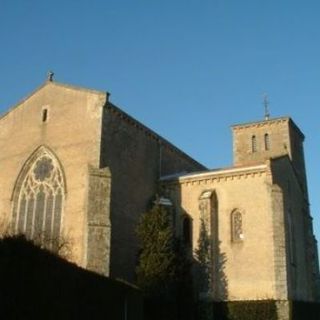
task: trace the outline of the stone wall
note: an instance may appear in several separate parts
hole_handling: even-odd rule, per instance
[[[273,241],[273,230],[270,171],[267,165],[260,166],[207,172],[202,174],[189,175],[174,179],[163,180],[163,186],[172,200],[176,209],[178,220],[186,214],[191,217],[193,234],[192,235],[193,242],[192,247],[193,253],[198,246],[201,213],[200,198],[204,193],[210,191],[216,195],[216,202],[217,218],[215,224],[219,227],[213,233],[218,235],[217,243],[218,247],[214,259],[214,264],[218,274],[215,278],[217,282],[213,284],[217,289],[214,298],[216,300],[260,300],[276,298]],[[241,237],[233,238],[232,215],[237,210],[242,216]],[[178,226],[179,231],[183,228]]]
[[[181,224],[183,215],[191,216],[192,224],[193,253],[197,247],[199,237],[201,210],[201,199],[203,194],[210,192],[217,196],[217,222],[218,230],[213,231],[218,237],[219,248],[216,252],[214,264],[219,266],[216,286],[220,289],[214,298],[218,300],[254,300],[261,299],[314,301],[316,296],[316,285],[319,273],[315,262],[316,258],[312,227],[312,223],[304,193],[288,156],[284,156],[275,160],[267,161],[265,165],[228,169],[164,179],[163,188],[172,200],[177,212],[177,229],[182,230]],[[242,239],[233,239],[232,214],[236,210],[242,214]]]
[[[99,169],[89,167],[88,205],[87,220],[88,220],[87,235],[87,268],[92,271],[108,276],[109,274],[110,252],[110,240],[111,236],[110,213],[111,177],[109,168]]]
[[[158,180],[161,175],[166,175],[184,171],[185,172],[205,170],[204,167],[143,125],[126,114],[115,106],[109,103],[104,109],[101,148],[101,158],[100,167],[109,167],[112,175],[111,200],[111,238],[110,273],[111,277],[121,278],[134,282],[135,278],[134,273],[137,261],[138,245],[135,231],[140,215],[147,211],[158,190]]]
[[[304,136],[299,129],[292,120],[289,122],[289,126],[288,130],[290,135],[290,157],[292,160],[292,164],[299,178],[306,200],[308,201],[308,196],[307,181],[305,165],[304,154],[304,150],[303,146]]]
[[[276,185],[270,185],[270,189],[272,206],[272,218],[273,228],[272,232],[273,238],[273,246],[272,250],[274,255],[274,264],[275,300],[284,300],[288,299],[288,285],[289,281],[287,275],[287,264],[288,264],[286,235],[285,220],[285,215],[283,199],[283,193],[280,187]]]
[[[276,119],[272,119],[267,121],[236,125],[232,127],[233,131],[233,147],[234,165],[249,165],[261,162],[273,157],[291,153],[290,152],[290,137],[288,128],[289,122],[289,118],[280,118]],[[253,153],[252,146],[252,137],[255,136],[256,144],[256,151]],[[266,133],[268,134],[269,144],[269,148],[266,149],[264,138]]]
[[[45,146],[54,153],[59,162],[64,173],[66,184],[66,192],[62,222],[62,234],[72,246],[72,254],[71,259],[81,266],[86,267],[87,225],[88,170],[88,164],[98,169],[99,165],[101,122],[102,108],[105,103],[106,97],[105,93],[74,87],[53,82],[47,82],[25,99],[15,106],[0,118],[0,212],[1,218],[9,222],[11,218],[12,196],[15,183],[19,174],[30,155],[41,146]],[[47,112],[47,119],[43,122],[43,112],[46,108]]]
[[[276,160],[272,161],[273,180],[281,189],[283,196],[283,209],[285,238],[288,280],[288,298],[293,300],[306,301],[313,301],[317,295],[315,285],[319,276],[319,272],[316,261],[317,257],[316,250],[314,244],[314,239],[312,223],[312,219],[309,209],[309,204],[306,198],[303,183],[301,183],[300,177],[292,165],[288,157],[284,157]]]

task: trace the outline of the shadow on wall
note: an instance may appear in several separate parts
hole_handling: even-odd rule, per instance
[[[42,250],[22,236],[0,239],[0,307],[2,319],[88,319],[139,320],[143,319],[142,310],[142,297],[139,290],[131,286],[99,275],[81,268],[58,257],[46,250]]]
[[[194,292],[194,298],[197,303],[196,320],[205,319],[212,319],[213,313],[213,301],[226,301],[228,298],[228,280],[225,271],[227,260],[226,253],[220,251],[221,243],[219,240],[218,215],[218,201],[214,190],[207,190],[203,192],[199,199],[199,210],[198,215],[191,215],[183,209],[181,198],[181,190],[179,185],[163,187],[163,192],[164,196],[172,200],[174,208],[178,211],[174,215],[175,228],[186,246],[189,250],[189,255],[192,261],[193,269],[192,273]],[[193,232],[195,225],[193,219],[200,219],[199,232]],[[198,239],[193,239],[193,235],[199,233]],[[193,252],[194,247],[198,248]]]
[[[217,301],[224,301],[228,299],[228,280],[225,272],[225,268],[227,260],[226,254],[220,251],[220,241],[213,241],[208,234],[203,220],[201,218],[199,236],[197,249],[195,250],[194,269],[196,285],[198,293],[199,300],[203,300],[208,301],[212,300]],[[216,248],[212,248],[212,243],[217,243]]]
[[[224,301],[228,299],[228,281],[227,277],[225,273],[225,268],[227,260],[226,255],[225,253],[219,251],[218,256],[218,299],[221,299],[219,300]]]

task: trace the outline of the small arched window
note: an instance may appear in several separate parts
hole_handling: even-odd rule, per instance
[[[270,138],[268,133],[267,132],[264,136],[264,140],[265,150],[270,150]]]
[[[192,246],[192,222],[190,217],[186,216],[184,216],[183,221],[182,227],[182,231],[183,243],[187,246]]]
[[[231,213],[231,240],[235,242],[240,241],[241,241],[244,239],[243,230],[243,221],[241,212],[237,210],[236,210]]]
[[[48,109],[43,109],[42,112],[42,122],[47,122],[48,114]]]
[[[256,137],[254,134],[251,138],[251,148],[253,153],[256,152],[257,152],[257,142]]]

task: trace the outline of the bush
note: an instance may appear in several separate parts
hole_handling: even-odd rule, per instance
[[[140,320],[142,316],[142,294],[134,287],[83,269],[67,261],[47,250],[41,249],[21,236],[0,239],[0,299],[1,319],[21,319],[25,320],[34,319],[109,319],[116,320],[124,318],[125,307],[129,320]]]
[[[143,214],[137,227],[137,234],[141,245],[138,265],[136,269],[138,286],[141,288],[145,299],[145,318],[155,320],[184,320],[193,319],[193,291],[190,267],[191,265],[186,253],[185,249],[179,240],[175,237],[171,214],[162,206],[156,205],[150,210]]]
[[[258,301],[236,302],[230,302],[228,305],[228,314],[229,320],[256,320],[260,319],[267,320],[277,320],[277,311],[275,301],[266,300],[264,301]]]
[[[258,301],[235,301],[214,303],[213,311],[215,320],[277,320],[277,313],[276,302],[273,300],[260,300]]]
[[[302,320],[306,319],[311,320],[319,320],[320,318],[320,303],[305,302],[299,301],[292,301],[291,306],[292,320]]]

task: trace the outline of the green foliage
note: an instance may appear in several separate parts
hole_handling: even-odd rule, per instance
[[[201,265],[207,265],[210,261],[210,241],[206,230],[205,223],[203,218],[201,218],[200,227],[200,232],[198,242],[198,247],[195,252],[196,254],[197,259]]]
[[[124,300],[127,303],[128,319],[142,320],[142,293],[137,288],[115,280],[105,277],[81,268],[65,260],[46,249],[42,249],[21,235],[12,237],[0,239],[0,269],[1,297],[0,301],[1,319],[44,319],[48,320],[55,319],[124,319]]]
[[[208,292],[210,288],[210,273],[211,265],[210,244],[210,240],[206,228],[204,220],[201,217],[200,228],[200,232],[198,242],[198,248],[194,251],[199,265],[198,280],[200,289],[202,292]]]
[[[173,232],[172,223],[168,213],[164,207],[156,205],[150,211],[143,215],[137,228],[137,232],[141,245],[141,250],[139,258],[139,264],[136,271],[137,273],[137,281],[139,286],[144,292],[146,296],[162,295],[163,293],[171,290],[169,288],[175,280],[177,270],[176,265],[175,240]]]
[[[266,320],[276,320],[277,318],[276,306],[274,301],[252,301],[248,302],[236,302],[228,304],[228,318],[231,320],[257,320],[261,319]]]
[[[258,301],[232,301],[226,302],[214,303],[214,313],[217,319],[224,320],[277,320],[277,313],[276,302],[273,300],[260,300]]]
[[[199,307],[207,310],[211,310],[211,316],[207,319],[224,320],[278,320],[277,311],[277,301],[273,300],[252,300],[250,301],[239,301],[217,302],[214,303],[201,301]],[[320,320],[320,303],[313,302],[293,301],[289,301],[290,315],[290,319],[295,320]],[[197,320],[204,318],[198,317]],[[212,319],[212,313],[213,312],[214,316]]]
[[[140,242],[141,248],[139,259],[139,263],[136,269],[138,287],[142,288],[146,301],[147,314],[146,319],[191,319],[192,315],[192,311],[187,314],[186,313],[192,306],[193,301],[192,292],[192,284],[190,268],[190,263],[187,258],[186,251],[179,240],[175,238],[172,219],[169,213],[163,206],[155,205],[151,210],[142,216],[136,231]]]

